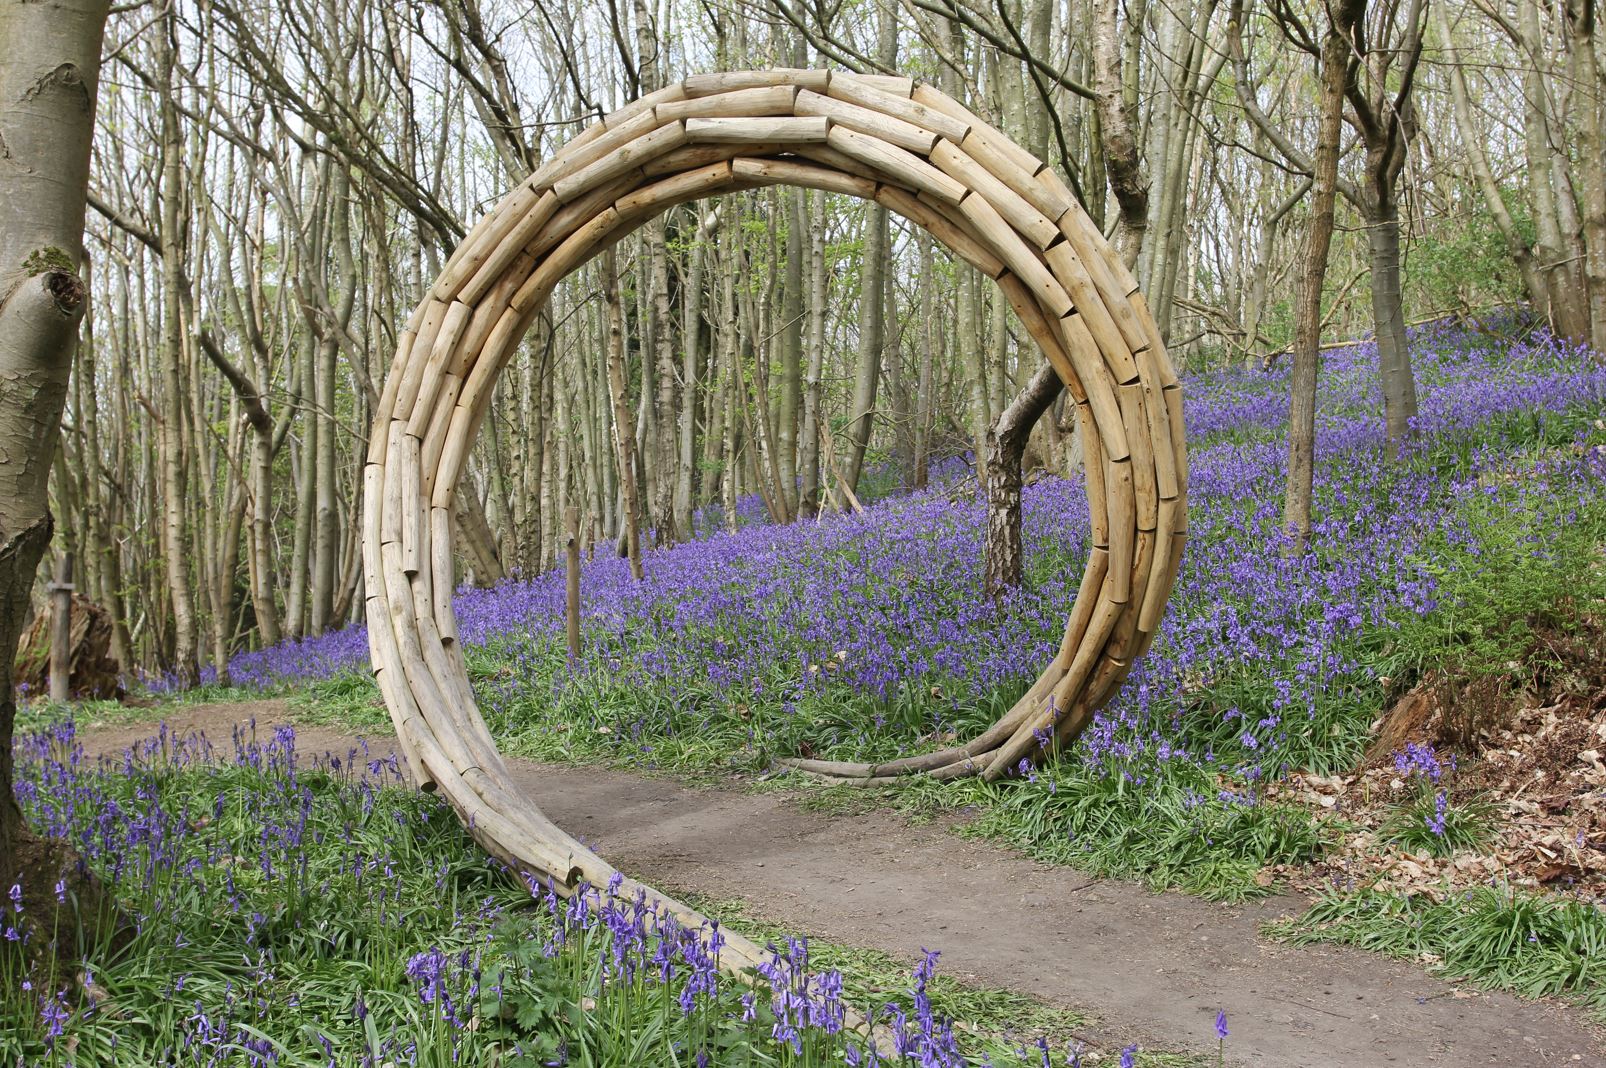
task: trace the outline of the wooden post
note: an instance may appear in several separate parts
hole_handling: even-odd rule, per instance
[[[580,529],[578,508],[571,503],[565,509],[565,523],[567,532],[566,549],[566,624],[568,653],[571,661],[577,661],[581,654],[580,623],[580,548],[579,541]]]
[[[70,634],[71,620],[73,555],[70,551],[64,553],[59,561],[55,580],[50,586],[53,613],[51,635],[50,666],[50,700],[55,703],[66,703],[70,697]]]

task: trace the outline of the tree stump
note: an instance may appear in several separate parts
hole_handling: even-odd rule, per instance
[[[120,664],[110,656],[112,626],[106,610],[81,594],[73,593],[68,618],[68,689],[73,699],[120,699],[125,695]],[[14,669],[14,682],[19,692],[37,698],[49,693],[52,634],[56,613],[53,597],[47,607],[36,615],[20,642]]]

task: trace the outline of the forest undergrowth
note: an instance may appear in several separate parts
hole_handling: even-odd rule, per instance
[[[777,1066],[924,1064],[931,1066],[1077,1064],[1105,1060],[1155,1067],[1197,1064],[1197,1060],[1136,1050],[1092,1052],[1073,1035],[1084,1020],[1020,994],[972,988],[939,975],[935,951],[910,969],[887,955],[794,939],[761,924],[737,921],[742,933],[769,940],[770,954],[749,983],[720,971],[720,927],[686,928],[645,901],[591,886],[566,901],[485,856],[441,799],[409,789],[393,755],[297,753],[294,729],[282,726],[265,738],[237,730],[231,747],[162,730],[117,761],[87,759],[71,720],[20,739],[20,798],[35,827],[68,841],[114,892],[128,928],[118,944],[57,945],[59,910],[75,906],[61,887],[56,899],[28,900],[15,888],[0,906],[0,1062],[32,1068],[177,1065],[426,1066]]]
[[[1034,770],[997,783],[908,781],[876,797],[915,816],[962,808],[960,833],[1006,842],[1037,858],[1222,900],[1243,900],[1291,883],[1326,895],[1290,935],[1370,944],[1523,992],[1576,993],[1599,1005],[1598,968],[1583,961],[1606,933],[1599,909],[1606,828],[1584,821],[1571,845],[1582,861],[1562,879],[1542,880],[1495,863],[1508,815],[1487,787],[1441,784],[1443,769],[1480,759],[1480,739],[1417,738],[1382,756],[1383,778],[1362,776],[1385,710],[1434,680],[1518,678],[1541,633],[1565,635],[1602,615],[1606,591],[1606,369],[1593,355],[1544,335],[1443,323],[1415,330],[1412,346],[1422,400],[1414,444],[1400,462],[1384,459],[1375,350],[1363,342],[1324,356],[1313,533],[1305,553],[1291,554],[1281,527],[1286,377],[1278,369],[1190,376],[1185,411],[1191,441],[1190,543],[1170,608],[1148,656],[1084,736]],[[691,777],[810,789],[813,806],[867,803],[784,776],[756,781],[780,755],[880,759],[952,743],[989,725],[1051,655],[1089,545],[1080,480],[1041,476],[1026,488],[1026,581],[997,606],[981,594],[981,502],[958,464],[946,481],[854,514],[783,527],[753,524],[647,555],[645,582],[632,582],[625,561],[597,556],[582,570],[585,654],[572,664],[564,651],[562,573],[457,594],[459,625],[480,704],[504,751],[552,761],[600,761]],[[252,688],[295,691],[309,715],[360,728],[384,724],[360,627],[237,657],[231,671]],[[1498,953],[1471,949],[1478,932],[1422,919],[1470,887],[1452,877],[1457,864],[1495,882],[1466,915],[1523,932]],[[1374,853],[1429,872],[1410,885],[1330,861],[1359,842]],[[1537,696],[1514,685],[1500,713],[1514,723]],[[1604,711],[1586,700],[1567,714],[1595,728]],[[1366,910],[1369,893],[1406,904]]]

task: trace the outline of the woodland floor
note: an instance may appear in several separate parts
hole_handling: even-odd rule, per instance
[[[1043,865],[1004,848],[958,838],[942,822],[915,824],[896,813],[872,809],[843,816],[807,810],[789,794],[698,787],[614,770],[552,766],[511,758],[515,776],[534,803],[620,868],[669,892],[740,904],[746,915],[807,935],[913,958],[924,948],[941,949],[943,972],[992,987],[1019,991],[1097,1019],[1086,1037],[1105,1047],[1132,1042],[1216,1052],[1191,1036],[1213,1036],[1214,1013],[1222,1008],[1230,1021],[1228,1063],[1277,1066],[1464,1065],[1606,1065],[1606,1042],[1580,1011],[1558,1004],[1478,991],[1434,979],[1410,964],[1343,947],[1290,947],[1263,937],[1262,923],[1303,911],[1303,897],[1279,896],[1242,905],[1218,905],[1174,892],[1155,894],[1135,884],[1091,878],[1071,868]],[[224,741],[238,724],[254,718],[259,733],[296,716],[284,700],[170,707],[162,711],[171,727]],[[152,733],[147,723],[84,726],[80,738],[91,755],[114,755]],[[306,725],[296,727],[300,752],[344,754],[359,742],[355,735]],[[389,752],[388,738],[369,738],[375,757]]]

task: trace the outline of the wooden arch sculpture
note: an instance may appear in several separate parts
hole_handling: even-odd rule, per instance
[[[879,765],[794,761],[813,774],[862,779],[913,773],[998,776],[1078,733],[1119,685],[1155,631],[1175,577],[1185,538],[1185,458],[1179,385],[1137,284],[1056,173],[946,95],[904,78],[784,69],[692,77],[635,101],[585,130],[484,217],[460,245],[406,326],[376,414],[365,470],[364,559],[370,644],[376,676],[413,774],[425,789],[440,789],[487,851],[565,892],[583,880],[600,887],[616,877],[613,868],[551,822],[516,789],[475,704],[455,630],[451,533],[453,494],[499,372],[561,279],[671,205],[741,189],[781,183],[873,199],[918,224],[997,283],[1076,400],[1094,545],[1058,653],[1024,697],[990,729],[964,746]],[[737,967],[758,963],[758,948],[729,936],[726,960]],[[666,908],[692,923],[701,916],[654,892]]]

